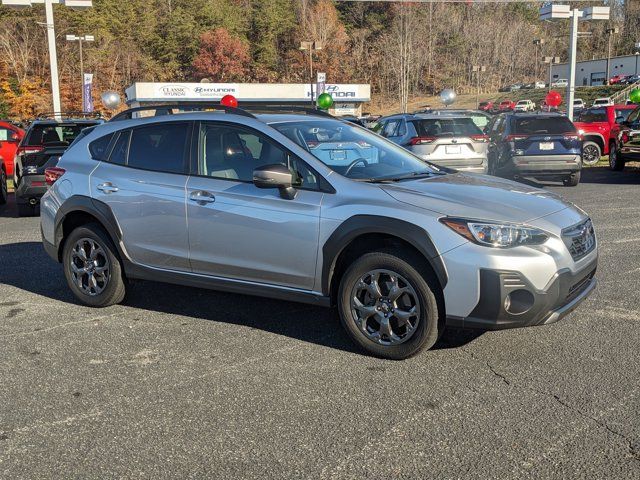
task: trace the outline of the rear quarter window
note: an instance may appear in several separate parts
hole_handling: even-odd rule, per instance
[[[111,133],[95,140],[89,144],[89,150],[92,158],[96,160],[107,160],[108,154],[108,148],[114,135],[115,134]]]
[[[572,133],[576,131],[576,129],[572,122],[566,117],[559,116],[557,117],[536,117],[514,118],[514,133],[519,134],[533,135],[538,134],[557,134]]]

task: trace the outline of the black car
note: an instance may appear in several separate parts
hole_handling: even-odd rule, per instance
[[[498,115],[492,119],[485,130],[489,137],[488,156],[488,169],[490,174],[497,175],[518,176],[551,179],[561,179],[566,186],[576,186],[580,182],[582,147],[582,140],[573,123],[565,116],[553,113],[532,114],[524,113],[507,113]]]
[[[612,149],[609,156],[610,169],[619,171],[624,169],[626,162],[631,161],[640,161],[640,107],[636,107],[628,116],[627,119],[621,122],[621,131],[619,135],[618,150]]]
[[[59,158],[80,133],[83,129],[102,123],[101,119],[65,118],[57,120],[53,118],[39,118],[31,123],[16,152],[14,174],[14,181],[16,200],[19,216],[30,216],[35,214],[41,197],[46,192],[45,169],[56,166]]]

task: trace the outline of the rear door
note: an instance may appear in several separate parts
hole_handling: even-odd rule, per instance
[[[193,126],[190,121],[156,123],[120,131],[110,143],[110,152],[105,162],[101,161],[90,177],[92,197],[107,204],[113,213],[122,232],[126,253],[133,262],[146,266],[171,270],[186,271],[190,270],[188,258],[188,239],[185,206],[185,191],[192,130]]]

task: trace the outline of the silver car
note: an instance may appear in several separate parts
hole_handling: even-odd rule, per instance
[[[487,173],[487,156],[488,138],[469,116],[463,115],[445,115],[434,113],[432,114],[405,114],[390,116],[380,120],[382,126],[381,135],[402,146],[424,160],[439,166],[462,171],[478,173]]]
[[[595,231],[587,214],[551,193],[506,180],[468,173],[450,173],[428,165],[403,148],[359,126],[325,116],[292,114],[254,115],[243,110],[227,108],[222,111],[196,112],[111,122],[85,131],[46,175],[51,186],[41,202],[41,229],[45,251],[62,266],[69,288],[82,303],[99,308],[124,301],[129,279],[151,280],[337,307],[343,326],[354,341],[372,355],[400,360],[434,345],[447,326],[496,329],[549,324],[568,314],[594,290],[598,255]],[[368,155],[351,159],[354,144]]]

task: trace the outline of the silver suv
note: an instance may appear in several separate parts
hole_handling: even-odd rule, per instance
[[[129,279],[146,279],[337,307],[342,323],[353,340],[372,355],[400,360],[435,344],[446,325],[493,329],[549,324],[566,315],[591,293],[596,284],[597,245],[591,221],[585,213],[551,193],[506,180],[473,174],[446,173],[365,128],[326,116],[307,114],[253,114],[229,107],[223,111],[195,112],[116,121],[85,130],[46,177],[52,185],[41,201],[41,228],[45,250],[61,264],[70,289],[81,302],[99,308],[123,301]]]
[[[487,155],[488,149],[488,138],[476,124],[471,116],[460,114],[444,114],[439,112],[427,114],[401,114],[383,118],[379,122],[381,126],[381,135],[409,150],[417,156],[439,166],[469,172],[486,174],[488,169]]]

